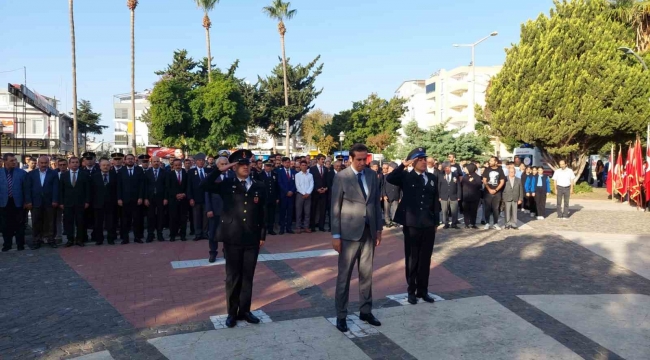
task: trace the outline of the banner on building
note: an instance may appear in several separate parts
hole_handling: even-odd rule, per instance
[[[169,159],[172,155],[176,158],[184,158],[182,149],[167,147],[148,147],[146,148],[148,156],[156,156],[160,158]]]
[[[2,133],[13,134],[14,132],[14,119],[12,118],[0,118],[0,119],[2,126]]]

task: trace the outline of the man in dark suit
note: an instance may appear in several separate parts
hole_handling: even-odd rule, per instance
[[[92,152],[84,152],[80,160],[81,161],[81,165],[79,170],[87,173],[90,180],[93,174],[100,171],[99,166],[95,161],[96,154]],[[86,230],[92,229],[91,237],[94,233],[94,222],[93,217],[94,211],[92,206],[84,211],[84,222]],[[83,236],[85,236],[84,240],[86,243],[89,239],[86,231]]]
[[[325,223],[325,216],[327,201],[329,194],[328,178],[329,170],[324,166],[325,156],[321,154],[316,156],[316,164],[309,170],[312,175],[314,183],[314,188],[311,194],[311,212],[310,227],[312,231],[315,231],[316,226],[318,226],[319,231],[325,231],[324,227]]]
[[[224,204],[220,225],[217,231],[217,237],[224,242],[226,257],[226,294],[228,313],[226,324],[229,328],[236,326],[237,319],[256,324],[261,321],[251,311],[252,288],[255,269],[260,248],[265,243],[266,227],[264,221],[265,198],[266,190],[263,183],[251,178],[249,165],[252,154],[249,150],[238,150],[230,156],[228,165],[221,165],[211,173],[202,184],[204,191],[220,195]],[[221,173],[233,167],[236,176],[222,181],[218,181]]]
[[[40,156],[37,161],[38,169],[27,173],[25,195],[26,209],[31,210],[32,218],[33,239],[30,248],[35,249],[39,248],[42,243],[49,243],[51,247],[56,248],[57,246],[54,240],[53,227],[54,214],[59,202],[59,181],[58,174],[53,170],[49,168],[49,160],[47,156]]]
[[[124,154],[120,153],[121,152],[111,153],[111,158],[113,161],[114,165],[112,166],[110,171],[116,175],[116,179],[120,171],[123,166]],[[114,215],[114,222],[116,228],[121,228],[122,219],[122,215],[123,211],[121,206],[115,206]]]
[[[196,166],[188,172],[188,186],[187,193],[189,201],[190,211],[189,216],[193,216],[193,221],[195,228],[195,238],[192,240],[196,241],[204,239],[208,239],[208,222],[205,209],[205,193],[200,187],[201,182],[206,178],[211,169],[205,169],[205,160],[206,156],[202,153],[199,153],[194,156]]]
[[[373,262],[375,247],[381,244],[383,225],[377,174],[366,166],[368,148],[362,144],[354,144],[350,150],[351,167],[340,172],[334,179],[332,190],[332,247],[339,253],[338,264],[338,273],[336,283],[335,305],[337,316],[336,328],[343,332],[348,332],[347,321],[350,281],[354,267],[358,262],[360,311],[359,319],[365,321],[374,326],[381,326],[380,322],[372,313],[372,284]]]
[[[437,180],[435,175],[427,172],[426,153],[423,148],[416,148],[408,154],[407,159],[387,176],[387,182],[400,187],[403,193],[402,200],[398,206],[394,221],[403,226],[406,276],[408,285],[408,302],[416,305],[418,296],[427,302],[434,302],[433,298],[428,294],[428,285],[431,259],[440,209]],[[414,170],[409,172],[404,169],[412,165]]]
[[[158,241],[164,241],[163,230],[165,211],[165,201],[166,187],[165,189],[167,172],[161,165],[160,157],[154,156],[151,159],[151,167],[145,173],[145,197],[144,204],[147,210],[147,237],[146,242],[152,242],[154,239],[154,232],[155,230]]]
[[[266,200],[265,207],[265,222],[268,235],[276,235],[274,228],[276,209],[280,200],[279,194],[278,177],[277,173],[273,171],[274,169],[274,162],[270,160],[264,164],[264,169],[259,176],[259,180],[263,183],[266,190],[265,196]]]
[[[89,208],[91,199],[90,188],[90,181],[88,173],[79,169],[80,161],[78,157],[73,156],[69,159],[68,164],[69,170],[61,175],[59,183],[60,185],[60,194],[59,198],[61,202],[60,206],[64,211],[64,225],[68,241],[64,247],[72,247],[75,243],[79,246],[84,246],[84,242],[86,230],[84,222],[84,210]]]
[[[188,183],[187,174],[183,168],[183,161],[180,159],[175,159],[172,165],[172,170],[167,173],[166,184],[166,199],[164,204],[168,206],[170,230],[170,241],[174,242],[180,231],[180,237],[181,241],[186,241],[188,207],[188,203],[186,200]]]
[[[445,229],[450,228],[449,219],[449,211],[451,214],[451,227],[455,229],[460,229],[457,224],[458,222],[458,206],[461,196],[461,177],[458,176],[452,171],[450,162],[443,162],[443,172],[438,175],[438,182],[439,200],[441,204],[442,212],[442,220]]]
[[[328,196],[327,205],[326,209],[328,214],[328,222],[331,232],[331,191],[335,177],[339,172],[343,170],[342,165],[342,161],[337,160],[332,163],[331,169],[329,169],[327,179],[327,187],[331,190],[327,192]]]
[[[92,235],[92,240],[98,245],[102,245],[104,240],[103,233],[105,229],[107,233],[107,240],[109,245],[114,245],[117,235],[114,220],[115,208],[117,205],[117,173],[109,171],[111,167],[108,158],[103,158],[99,160],[100,170],[93,172],[91,177],[92,201],[94,224]]]
[[[287,157],[282,158],[283,167],[277,171],[278,183],[280,190],[280,206],[279,225],[280,229],[279,234],[281,235],[285,233],[293,234],[292,223],[296,189],[295,178],[296,173],[294,169],[291,168],[291,160]]]
[[[23,251],[25,243],[25,222],[24,197],[27,174],[25,170],[19,168],[17,160],[15,155],[11,153],[5,153],[2,158],[4,165],[0,170],[0,229],[2,230],[4,242],[2,249],[3,252],[10,250],[15,236],[18,251]]]
[[[396,226],[393,220],[395,216],[401,195],[401,188],[386,181],[387,177],[393,170],[397,168],[397,164],[393,162],[388,163],[384,163],[382,167],[384,171],[383,183],[381,196],[382,196],[384,207],[384,224],[389,228]]]
[[[144,172],[142,168],[135,165],[135,157],[132,153],[125,156],[125,166],[120,169],[117,179],[117,203],[122,209],[122,214],[120,236],[122,240],[122,244],[129,244],[129,231],[133,226],[134,242],[143,243],[144,232],[143,225],[139,220],[140,205],[143,205],[144,189]]]

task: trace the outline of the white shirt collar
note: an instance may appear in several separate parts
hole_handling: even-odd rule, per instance
[[[355,175],[355,176],[360,173],[358,170],[357,172],[355,168],[351,166],[352,167],[350,167]],[[361,173],[364,173],[365,174],[362,170]]]

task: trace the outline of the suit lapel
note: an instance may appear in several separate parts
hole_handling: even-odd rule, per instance
[[[374,182],[371,183],[371,181],[376,181],[376,175],[374,176],[370,175],[370,171],[364,171],[364,175],[368,189],[368,193],[366,199],[366,203],[368,203],[368,201],[371,197],[371,195],[374,196],[373,191],[374,187],[375,189]]]

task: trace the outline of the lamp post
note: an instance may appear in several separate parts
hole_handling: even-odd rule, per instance
[[[476,89],[475,85],[476,81],[475,76],[475,48],[477,45],[491,37],[499,35],[497,34],[499,33],[495,31],[473,43],[469,44],[453,44],[454,47],[471,47],[471,55],[472,77],[471,100],[469,121],[466,127],[474,130],[475,125],[476,121],[475,115],[475,111],[476,97],[475,99]]]
[[[345,138],[345,134],[342,130],[339,134],[339,146],[340,144],[339,149],[341,153],[342,150],[342,144]]]
[[[618,50],[619,50],[625,53],[625,54],[632,55],[640,62],[646,71],[648,70],[648,68],[644,60],[635,52],[631,49],[626,47],[619,47]]]

